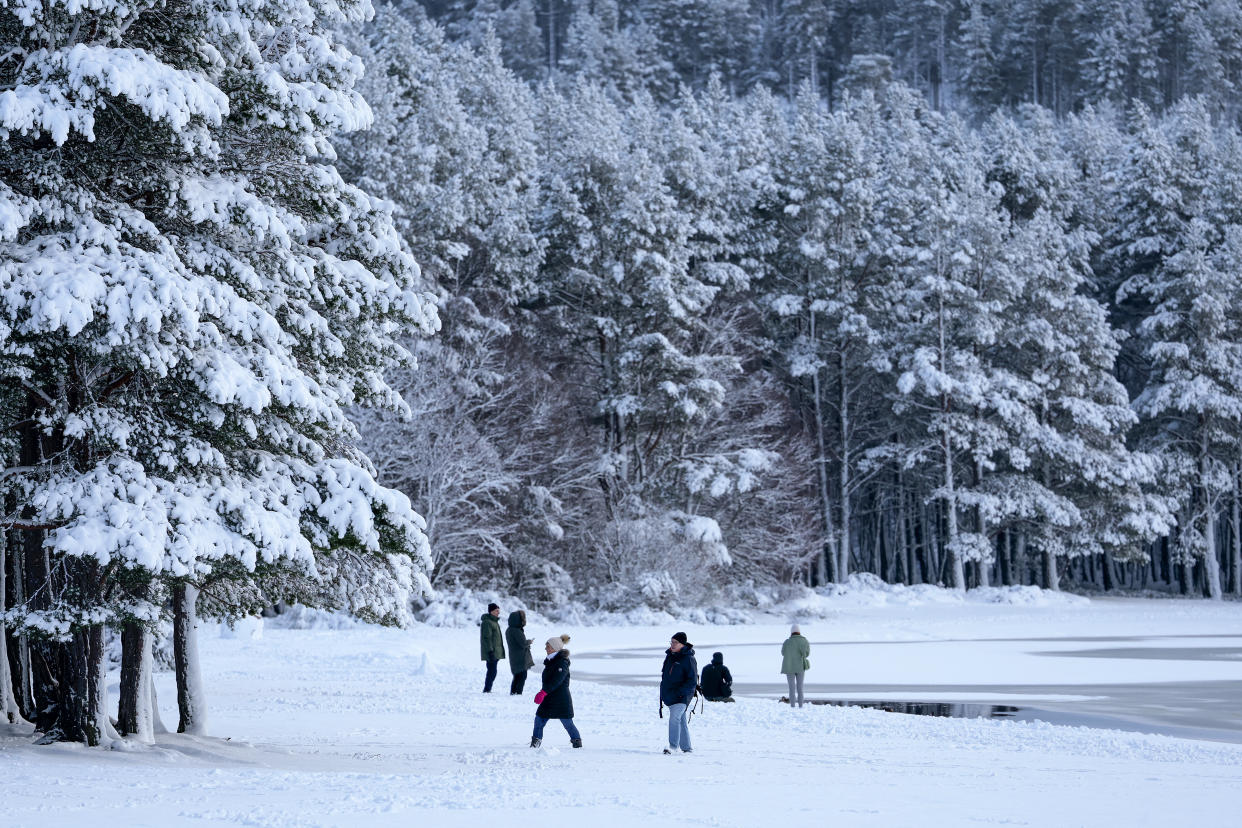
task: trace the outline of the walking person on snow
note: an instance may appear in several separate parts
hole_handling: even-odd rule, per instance
[[[671,754],[678,750],[686,754],[692,751],[687,718],[687,711],[693,699],[698,681],[698,670],[693,648],[684,632],[678,632],[673,635],[663,663],[660,690],[661,705],[669,707],[669,746],[663,750],[664,754]]]
[[[783,659],[781,672],[786,675],[789,689],[789,703],[792,710],[796,700],[798,708],[804,705],[803,685],[805,672],[809,667],[810,644],[801,634],[799,625],[795,623],[791,627],[791,635],[782,645],[782,653]]]
[[[510,613],[505,637],[508,645],[509,663],[513,676],[510,695],[520,695],[523,691],[529,668],[535,665],[530,646],[534,641],[525,637],[524,628],[526,624],[525,611],[518,610]]]
[[[481,657],[487,664],[483,693],[490,693],[497,674],[497,666],[499,661],[505,658],[504,639],[498,620],[500,613],[500,607],[494,603],[489,603],[487,612],[482,616],[480,624],[481,648]]]
[[[542,671],[542,689],[534,698],[539,704],[535,714],[534,726],[530,747],[537,748],[541,745],[545,725],[549,719],[559,719],[571,738],[571,747],[582,748],[582,739],[573,721],[574,712],[570,688],[569,651],[563,647],[569,640],[569,636],[563,634],[547,640],[545,647],[547,654]]]

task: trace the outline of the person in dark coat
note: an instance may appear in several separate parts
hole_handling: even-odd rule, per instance
[[[523,691],[529,668],[535,665],[530,646],[534,641],[525,637],[526,618],[524,611],[518,610],[510,613],[505,634],[508,650],[508,658],[513,677],[510,691],[511,695],[520,695]]]
[[[730,702],[734,701],[731,697],[732,676],[728,668],[723,664],[723,653],[717,652],[713,654],[711,663],[703,668],[701,673],[700,686],[703,696],[707,701]]]
[[[497,666],[500,660],[505,658],[504,637],[499,625],[500,607],[494,603],[489,603],[488,612],[483,615],[480,622],[481,650],[481,657],[486,663],[485,685],[483,689],[483,693],[490,693],[497,674]]]
[[[549,719],[559,719],[571,738],[571,747],[582,748],[581,736],[573,721],[574,712],[570,688],[569,651],[563,646],[569,642],[569,636],[562,635],[548,639],[545,646],[547,654],[542,671],[542,691],[535,696],[539,704],[535,714],[533,731],[530,746],[537,749],[541,744],[545,725]]]
[[[661,705],[669,707],[669,746],[663,750],[665,754],[671,754],[678,750],[686,754],[692,751],[687,718],[687,712],[694,696],[698,682],[698,670],[693,648],[684,632],[678,632],[673,635],[663,663],[660,687]]]

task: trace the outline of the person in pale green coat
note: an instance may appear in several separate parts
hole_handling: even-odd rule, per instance
[[[792,709],[796,701],[798,707],[802,707],[804,703],[803,687],[804,673],[809,667],[810,644],[801,634],[799,625],[794,623],[791,627],[791,635],[782,645],[782,653],[783,659],[781,672],[786,675],[789,689],[789,703]]]

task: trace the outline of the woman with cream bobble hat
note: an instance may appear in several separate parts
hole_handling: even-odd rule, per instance
[[[782,646],[782,655],[783,659],[781,672],[786,675],[789,688],[789,703],[792,710],[796,702],[798,708],[804,705],[803,687],[804,673],[809,667],[810,644],[801,634],[799,625],[795,622],[791,627],[791,633]]]
[[[559,719],[570,737],[572,748],[582,748],[582,740],[580,734],[572,720],[574,715],[572,699],[569,687],[570,674],[569,667],[569,651],[564,647],[571,639],[567,634],[549,638],[545,645],[546,655],[542,675],[542,690],[534,697],[539,706],[535,712],[534,728],[530,745],[533,749],[541,746],[545,724],[551,719]]]

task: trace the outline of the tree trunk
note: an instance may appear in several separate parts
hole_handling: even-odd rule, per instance
[[[1204,574],[1209,597],[1213,600],[1222,600],[1222,591],[1218,558],[1216,526],[1217,522],[1217,514],[1216,501],[1209,487],[1209,463],[1207,455],[1206,431],[1203,438],[1200,468],[1206,517],[1205,536],[1205,548],[1203,556]]]
[[[122,736],[135,736],[138,741],[149,744],[154,742],[154,735],[151,706],[152,696],[152,656],[150,631],[142,624],[136,621],[126,621],[121,629],[122,655],[117,729]]]
[[[942,538],[940,514],[940,505],[935,503],[930,511],[925,504],[923,511],[924,549],[927,575],[926,582],[944,585],[944,579],[942,561]]]
[[[9,724],[24,722],[14,692],[14,684],[8,650],[8,633],[5,625],[0,622],[0,720]],[[0,531],[0,618],[7,609],[7,570],[8,566],[7,545],[7,532]]]
[[[824,437],[824,423],[819,376],[817,370],[812,376],[812,388],[814,396],[814,413],[818,455],[817,460],[820,504],[822,523],[825,529],[827,547],[826,551],[832,571],[826,574],[835,582],[843,582],[844,578],[839,568],[839,559],[834,529],[833,512],[829,495],[827,459]],[[812,316],[811,326],[812,337],[814,334],[814,316]]]
[[[59,648],[58,675],[58,713],[56,725],[46,734],[55,740],[82,742],[89,746],[101,745],[107,736],[106,695],[103,671],[103,628],[101,624],[81,625],[72,631],[70,639]],[[67,591],[79,602],[79,607],[97,607],[101,601],[99,564],[97,560],[69,557],[61,564],[66,573]]]
[[[943,469],[943,484],[946,495],[945,502],[948,536],[945,548],[949,573],[950,588],[957,590],[965,590],[965,580],[962,556],[957,546],[958,532],[953,450],[950,429],[947,420],[953,401],[945,394],[941,394],[941,413],[947,417],[941,428],[941,438],[944,464]],[[938,303],[939,368],[943,376],[949,376],[947,361],[947,343],[944,298],[941,293]]]
[[[957,548],[958,529],[955,496],[955,483],[953,471],[953,459],[950,435],[946,426],[942,434],[942,444],[944,455],[944,486],[947,497],[944,502],[947,520],[947,541],[945,546],[948,562],[949,587],[956,590],[965,590],[964,566],[960,552]]]
[[[58,668],[61,660],[61,643],[44,638],[31,639],[27,635],[27,654],[30,667],[30,695],[27,717],[33,719],[37,731],[43,733],[45,740],[55,740],[59,731],[60,701]],[[19,530],[22,599],[26,610],[35,612],[50,609],[53,591],[59,592],[58,585],[53,583],[49,556],[43,545],[44,533],[39,530]],[[43,462],[42,437],[33,417],[42,402],[37,393],[29,392],[19,428],[19,466],[34,467]],[[25,518],[34,518],[33,510],[21,505],[19,513]]]
[[[1109,553],[1105,551],[1101,557],[1103,580],[1103,588],[1107,591],[1112,591],[1118,588],[1118,582],[1115,562]]]
[[[206,728],[206,707],[202,689],[196,637],[196,604],[198,588],[186,582],[180,582],[173,588],[174,634],[174,654],[179,714],[178,732],[205,736]]]
[[[841,523],[838,535],[838,553],[841,559],[837,569],[837,581],[842,582],[847,578],[850,570],[849,559],[852,544],[851,487],[851,458],[849,448],[850,439],[849,434],[851,427],[849,412],[850,402],[848,392],[846,360],[843,347],[838,352],[839,412],[840,448],[839,469],[840,492],[839,490]]]
[[[1014,553],[1013,566],[1015,570],[1016,585],[1028,585],[1029,565],[1026,552],[1027,544],[1025,533],[1019,532],[1015,541],[1014,548]]]
[[[927,582],[928,565],[926,548],[927,544],[927,533],[925,524],[926,508],[912,503],[913,509],[907,518],[910,524],[911,542],[911,584],[918,584]]]
[[[1173,585],[1176,574],[1174,570],[1174,564],[1172,560],[1172,538],[1167,535],[1161,539],[1160,546],[1161,553],[1159,561],[1159,580],[1165,584]]]
[[[897,505],[895,518],[897,546],[896,553],[896,581],[908,585],[912,582],[909,567],[909,545],[906,524],[905,493],[898,480],[898,485],[896,489]]]
[[[52,740],[58,739],[61,699],[59,689],[62,682],[60,674],[61,652],[65,645],[49,639],[28,637],[28,648],[31,670],[31,704],[36,730]],[[48,562],[43,550],[43,533],[36,530],[22,530],[24,581],[26,587],[26,607],[33,611],[46,610],[50,603],[50,594],[55,586],[51,581]]]
[[[28,635],[23,632],[16,637],[17,682],[16,687],[17,702],[24,718],[33,722],[36,718],[34,701],[31,656]],[[11,606],[19,606],[25,604],[24,573],[24,556],[20,540],[20,533],[12,533],[6,548],[11,549],[12,593],[13,599]]]
[[[1234,486],[1232,494],[1232,538],[1231,549],[1230,584],[1232,593],[1237,596],[1242,596],[1242,499],[1239,495],[1239,487],[1242,483],[1242,466],[1235,465],[1234,478]]]
[[[17,703],[25,719],[33,722],[35,718],[35,708],[32,686],[31,656],[28,635],[23,632],[15,637],[14,643],[16,647],[16,681],[15,688]],[[16,607],[25,604],[24,573],[24,560],[20,533],[9,533],[5,548],[10,552],[12,578],[11,587],[12,600],[9,606]],[[9,506],[10,513],[16,510],[15,504]]]
[[[998,574],[1003,586],[1013,586],[1013,530],[1006,530],[1003,534],[1003,542],[999,549]]]
[[[1050,590],[1060,590],[1060,580],[1057,565],[1056,556],[1049,550],[1043,550],[1041,553],[1043,588]]]
[[[547,76],[550,78],[556,70],[556,28],[557,24],[556,17],[555,3],[548,3],[547,59]]]
[[[876,538],[877,554],[877,574],[886,582],[892,583],[894,579],[891,569],[893,557],[892,552],[891,523],[883,520],[875,529],[874,533]]]

